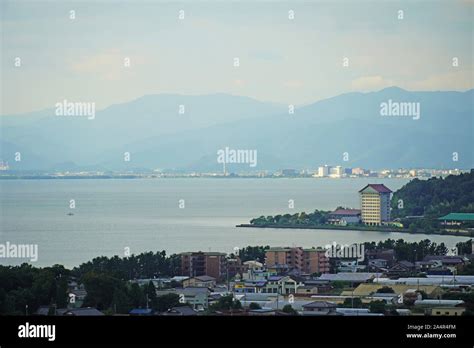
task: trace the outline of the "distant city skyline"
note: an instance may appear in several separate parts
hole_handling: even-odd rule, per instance
[[[169,2],[153,2],[87,3],[25,2],[3,1],[1,5],[2,45],[2,100],[0,114],[14,114],[52,108],[58,102],[65,100],[96,103],[98,110],[113,104],[126,102],[145,95],[167,93],[191,95],[222,93],[246,96],[263,101],[301,105],[353,91],[367,92],[393,86],[413,91],[445,90],[464,91],[474,87],[472,72],[472,1],[432,2],[434,6],[406,1],[381,3],[321,2],[308,3],[272,2],[261,3],[239,2],[185,2],[177,4]]]

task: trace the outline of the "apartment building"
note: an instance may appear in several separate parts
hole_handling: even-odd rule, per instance
[[[329,260],[325,254],[326,250],[321,248],[304,249],[300,247],[277,247],[268,249],[266,253],[266,265],[268,269],[283,269],[286,271],[296,270],[302,273],[308,274],[319,273],[325,273],[329,272]]]
[[[297,270],[302,270],[303,256],[303,249],[300,247],[275,247],[267,250],[265,255],[266,259],[265,263],[268,269],[285,267],[288,270],[296,269]]]
[[[213,277],[217,279],[223,279],[227,277],[226,255],[225,253],[215,252],[188,252],[180,254],[181,258],[181,274],[186,276],[193,277],[203,276],[205,275]]]
[[[322,248],[312,248],[308,249],[303,249],[303,263],[302,272],[306,274],[323,273],[329,273],[330,270],[329,259],[326,255],[326,250]]]

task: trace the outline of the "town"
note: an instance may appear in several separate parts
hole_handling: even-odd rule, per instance
[[[241,170],[233,172],[226,169],[227,162],[221,161],[218,157],[218,163],[223,163],[223,171],[207,172],[166,170],[162,169],[147,170],[141,169],[125,171],[84,171],[80,170],[72,171],[21,171],[13,170],[8,162],[0,160],[0,179],[29,179],[33,178],[38,179],[107,179],[111,178],[136,179],[185,178],[328,178],[332,179],[377,178],[393,178],[404,179],[442,177],[450,175],[458,175],[469,171],[470,170],[458,169],[402,168],[394,169],[367,169],[359,167],[352,168],[348,167],[325,165],[320,166],[314,169],[302,169],[258,170],[249,171],[247,170]],[[257,154],[249,155],[250,151],[246,150],[245,156],[249,156],[249,162],[254,163]]]
[[[384,241],[340,245],[335,242],[322,246],[306,247],[294,246],[248,246],[244,248],[234,248],[232,253],[213,251],[191,251],[167,256],[165,251],[111,257],[101,256],[70,270],[58,265],[38,269],[25,263],[20,266],[0,266],[0,314],[50,315],[163,315],[168,316],[193,315],[309,315],[384,316],[401,315],[457,316],[474,314],[474,252],[472,239],[459,241],[454,248],[425,239],[416,242],[388,239]],[[354,229],[359,225],[381,231],[386,226],[410,223],[410,232],[416,233],[418,228],[427,235],[430,228],[443,228],[443,233],[453,230],[459,237],[472,235],[474,216],[472,212],[472,190],[466,189],[474,184],[474,171],[462,174],[427,180],[413,180],[395,193],[383,184],[368,184],[360,189],[360,209],[338,208],[332,212],[301,213],[262,217],[252,220],[252,224],[265,227],[300,228],[308,224],[321,224],[325,226],[340,226]],[[424,202],[434,202],[435,195],[438,203],[425,206]]]
[[[350,257],[332,257],[330,246],[309,248],[295,247],[248,247],[240,250],[235,254],[216,252],[187,252],[170,256],[170,263],[176,266],[173,276],[160,275],[151,277],[143,276],[161,273],[153,265],[166,263],[162,253],[146,253],[126,259],[112,258],[98,258],[74,270],[67,279],[67,304],[61,309],[54,303],[40,305],[31,315],[64,315],[68,316],[95,315],[168,316],[231,315],[235,316],[284,315],[320,316],[324,315],[357,316],[418,316],[422,315],[439,316],[451,316],[472,315],[474,311],[474,287],[473,247],[472,240],[457,245],[456,253],[447,249],[443,244],[437,245],[426,240],[415,243],[390,240],[378,243],[365,243],[353,250],[362,250],[363,254]],[[123,270],[131,263],[136,263],[137,268],[131,267],[138,277],[131,272],[121,286],[116,285],[120,282],[112,276],[120,277],[116,270]],[[116,288],[109,288],[113,282]]]

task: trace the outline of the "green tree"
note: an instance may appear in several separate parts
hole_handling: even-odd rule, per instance
[[[129,291],[129,295],[131,303],[134,308],[142,308],[146,307],[146,297],[144,292],[142,288],[136,283],[132,283],[130,286]]]
[[[394,291],[391,287],[385,286],[384,286],[376,291],[378,293],[394,293]]]
[[[114,291],[116,288],[120,287],[121,283],[118,279],[112,277],[106,274],[99,274],[94,272],[90,272],[83,276],[82,281],[84,283],[87,293],[86,297],[84,301],[84,306],[88,306],[95,307],[100,310],[110,309],[112,303]]]
[[[361,299],[357,297],[352,298],[346,298],[342,306],[345,308],[361,308],[363,307]]]
[[[298,315],[298,312],[290,305],[292,304],[287,304],[283,306],[282,311],[282,312],[287,313],[293,315]]]
[[[234,295],[226,295],[228,296],[223,296],[215,303],[214,303],[210,306],[210,310],[211,312],[215,311],[224,310],[237,310],[242,308],[241,302],[237,300],[232,296]]]
[[[258,303],[252,302],[249,305],[249,309],[252,310],[261,309],[261,307]]]
[[[165,312],[170,309],[174,307],[186,305],[187,304],[184,304],[180,303],[180,298],[178,294],[175,294],[172,293],[168,294],[157,297],[157,305],[156,310],[160,312]]]
[[[378,301],[373,301],[369,303],[369,309],[371,313],[385,313],[385,309],[386,305],[384,301],[382,301],[376,300]]]

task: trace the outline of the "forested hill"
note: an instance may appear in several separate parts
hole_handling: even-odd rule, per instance
[[[445,178],[432,178],[428,180],[423,180],[415,179],[410,182],[394,193],[392,201],[392,217],[401,217],[419,215],[424,215],[427,217],[438,217],[453,212],[474,213],[474,170],[470,170],[472,172],[459,175],[451,175]],[[402,208],[399,200],[402,200]]]

